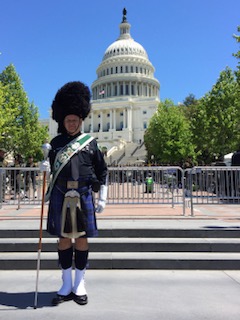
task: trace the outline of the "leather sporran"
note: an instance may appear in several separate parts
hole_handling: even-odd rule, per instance
[[[66,238],[78,238],[86,235],[86,221],[84,213],[82,209],[81,210],[80,198],[80,194],[75,190],[69,190],[65,195],[62,210],[61,233],[62,236]]]

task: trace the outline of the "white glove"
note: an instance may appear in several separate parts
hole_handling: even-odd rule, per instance
[[[101,185],[100,187],[99,194],[99,198],[98,203],[96,208],[96,212],[99,213],[103,212],[104,209],[106,205],[107,194],[108,188],[106,185]]]
[[[42,172],[49,172],[51,171],[50,166],[50,165],[49,161],[45,160],[44,160],[40,163],[39,168],[39,170]]]

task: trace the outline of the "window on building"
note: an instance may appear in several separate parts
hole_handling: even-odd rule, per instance
[[[123,84],[121,84],[120,87],[120,95],[123,95]]]
[[[131,85],[131,94],[134,95],[135,95],[134,86],[135,85]]]
[[[137,86],[137,94],[139,97],[140,93],[140,88],[138,84]]]
[[[129,85],[127,84],[126,83],[125,90],[126,95],[129,95]]]

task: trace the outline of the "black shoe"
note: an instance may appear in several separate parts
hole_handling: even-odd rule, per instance
[[[52,305],[55,306],[56,306],[63,302],[72,300],[73,298],[73,294],[71,293],[66,296],[57,294],[57,296],[56,297],[52,299]]]
[[[74,294],[73,300],[78,304],[80,305],[84,305],[88,303],[88,299],[87,295],[83,295],[77,296],[79,295]]]

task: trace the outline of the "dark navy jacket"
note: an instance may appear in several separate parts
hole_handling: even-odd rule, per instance
[[[98,147],[95,139],[90,142],[90,143],[77,153],[73,155],[69,162],[67,163],[61,171],[58,176],[61,179],[71,180],[72,176],[72,172],[74,171],[74,167],[73,163],[78,164],[78,171],[80,177],[88,176],[92,176],[92,180],[98,180],[101,185],[106,184],[107,174],[107,167],[102,153]],[[67,134],[61,134],[52,139],[51,144],[50,142],[52,148],[49,153],[49,157],[50,161],[51,169],[53,169],[53,164],[56,156],[59,151],[66,145],[71,141],[81,134],[79,133],[74,136],[71,136]]]

